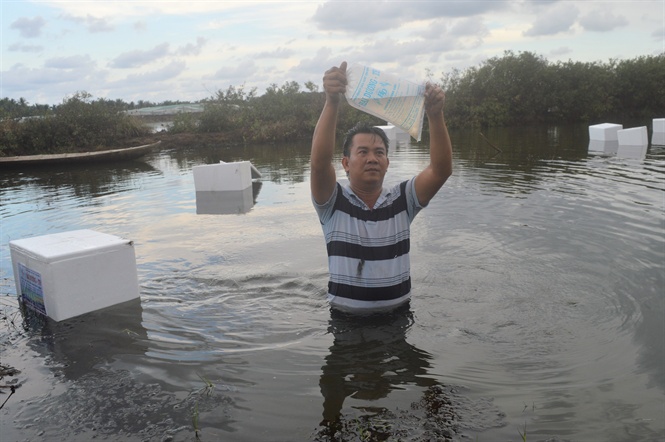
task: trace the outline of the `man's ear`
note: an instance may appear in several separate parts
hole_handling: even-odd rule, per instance
[[[348,161],[349,161],[347,156],[343,156],[341,162],[346,172],[348,173],[349,171]]]

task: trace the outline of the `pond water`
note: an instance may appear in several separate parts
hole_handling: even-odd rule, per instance
[[[0,420],[4,440],[192,440],[217,441],[406,440],[520,440],[526,428],[527,440],[648,441],[665,439],[665,275],[665,147],[651,146],[643,159],[589,154],[586,126],[486,130],[485,136],[504,151],[498,154],[477,131],[453,131],[455,173],[412,225],[413,298],[407,311],[360,321],[331,314],[326,303],[327,269],[324,239],[309,197],[309,144],[236,148],[195,146],[157,151],[137,162],[0,172],[1,260],[1,363],[21,371],[1,381],[20,385],[12,396],[2,388]],[[141,293],[140,300],[61,322],[42,321],[18,309],[8,244],[9,240],[85,228],[134,240]],[[223,161],[251,160],[263,176],[253,187],[249,205],[213,210],[204,208],[194,188],[192,166]],[[408,142],[392,148],[387,184],[411,177],[427,163],[427,147]],[[320,423],[340,414],[339,426],[329,429]]]

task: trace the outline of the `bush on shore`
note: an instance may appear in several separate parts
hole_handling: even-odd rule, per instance
[[[92,100],[90,93],[78,92],[53,110],[47,108],[42,114],[26,118],[6,118],[0,121],[0,155],[5,156],[45,154],[92,151],[116,148],[130,138],[150,135],[150,129],[136,119],[111,106],[104,100]]]
[[[199,133],[227,133],[235,143],[275,143],[310,138],[313,132],[325,100],[325,94],[317,91],[317,86],[310,82],[304,84],[308,91],[303,91],[297,82],[286,82],[282,86],[270,85],[263,96],[257,96],[255,89],[245,91],[244,86],[238,87],[231,86],[225,91],[218,91],[216,96],[204,100],[204,110],[200,115],[184,114],[177,114],[168,132],[172,133],[192,132]],[[348,106],[344,106],[340,109],[338,128],[347,130],[358,121],[366,121],[379,125],[385,122]]]

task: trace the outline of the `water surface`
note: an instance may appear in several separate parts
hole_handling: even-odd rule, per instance
[[[85,167],[64,167],[0,172],[2,361],[22,371],[13,379],[21,385],[0,411],[3,440],[194,440],[197,428],[203,440],[264,441],[332,440],[322,421],[340,419],[339,435],[358,441],[364,430],[409,440],[433,439],[445,411],[454,422],[455,438],[484,441],[518,440],[526,424],[529,440],[661,441],[665,435],[664,300],[665,229],[664,206],[665,147],[651,146],[644,159],[588,154],[586,126],[489,130],[483,134],[504,152],[498,153],[476,131],[454,132],[455,174],[412,225],[413,299],[407,311],[359,322],[331,314],[325,302],[327,269],[323,236],[309,197],[308,145],[203,148],[195,145],[155,152],[141,161]],[[85,227],[131,239],[135,244],[142,299],[59,323],[39,321],[17,310],[8,241]],[[264,176],[253,188],[251,207],[229,214],[199,214],[191,167],[221,161],[251,160]],[[410,177],[427,164],[427,148],[417,143],[391,147],[387,184]],[[432,396],[445,397],[446,405],[432,415]]]

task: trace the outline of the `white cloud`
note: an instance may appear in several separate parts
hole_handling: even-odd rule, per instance
[[[475,18],[467,18],[458,21],[454,23],[450,30],[450,34],[454,36],[461,36],[466,37],[470,36],[480,38],[484,38],[489,34],[489,30],[482,20]]]
[[[34,93],[34,91],[56,90],[61,92],[57,96],[53,96],[50,103],[60,102],[63,97],[76,91],[81,90],[90,90],[96,84],[104,82],[106,78],[106,72],[94,69],[90,64],[78,69],[64,69],[48,67],[33,68],[29,68],[23,65],[15,65],[8,70],[2,72],[2,76],[3,88],[7,88],[17,92],[20,96],[24,96],[24,92]]]
[[[560,3],[539,13],[532,27],[523,33],[526,36],[534,36],[553,35],[569,31],[575,22],[579,13],[579,9],[574,4],[568,3]]]
[[[628,24],[628,20],[622,16],[617,16],[608,11],[595,10],[581,17],[579,21],[583,28],[590,31],[601,32],[608,32],[620,27],[626,26]]]
[[[186,56],[193,56],[198,55],[201,53],[203,46],[207,43],[207,39],[202,37],[198,37],[195,45],[190,43],[181,47],[175,52],[179,55]]]
[[[14,29],[19,31],[21,37],[26,38],[35,38],[41,36],[42,30],[46,24],[46,20],[40,16],[36,17],[32,18],[21,17],[14,21],[10,26],[11,29]]]
[[[332,0],[319,5],[312,19],[324,30],[345,31],[359,34],[393,30],[413,21],[429,20],[438,18],[465,17],[476,16],[488,12],[502,10],[507,7],[510,2],[497,0],[493,1],[460,1],[396,2],[390,1],[350,2],[343,0]]]
[[[84,26],[89,33],[94,33],[111,32],[115,29],[109,19],[102,17],[96,17],[92,15],[88,14],[84,16],[66,15],[62,15],[62,19]]]
[[[46,60],[44,64],[44,68],[65,69],[88,69],[92,68],[96,65],[95,61],[91,59],[90,55],[77,55],[75,56],[61,57],[57,57]]]
[[[252,78],[260,69],[254,60],[246,60],[239,63],[224,67],[216,71],[211,77],[212,80],[221,81],[230,85],[237,85],[244,84],[248,78]]]
[[[295,55],[295,51],[291,49],[280,47],[278,47],[273,50],[260,52],[261,53],[256,54],[256,58],[277,58],[279,59],[284,58],[288,58]]]
[[[44,47],[40,45],[29,45],[21,43],[14,43],[9,46],[7,50],[12,51],[30,53],[39,53],[43,51]]]
[[[147,31],[148,27],[146,22],[142,20],[141,20],[134,22],[133,27],[134,30],[138,32],[143,32]]]
[[[204,1],[157,1],[147,0],[117,1],[73,1],[51,0],[40,0],[41,4],[61,11],[66,14],[78,17],[92,16],[97,17],[114,17],[118,19],[141,17],[152,17],[163,15],[184,16],[190,14],[209,14],[241,8],[246,8],[253,4],[255,6],[262,2]]]
[[[167,65],[157,69],[128,75],[123,81],[133,82],[141,84],[160,82],[176,78],[186,69],[186,63],[183,61],[173,61]]]
[[[118,56],[110,63],[110,67],[115,68],[133,68],[142,66],[153,62],[168,55],[169,53],[169,43],[163,43],[149,50],[144,51],[142,50],[135,50],[124,53]]]
[[[554,49],[549,52],[550,55],[556,57],[560,57],[560,56],[572,53],[572,51],[569,47],[565,46],[566,47],[561,47]]]

